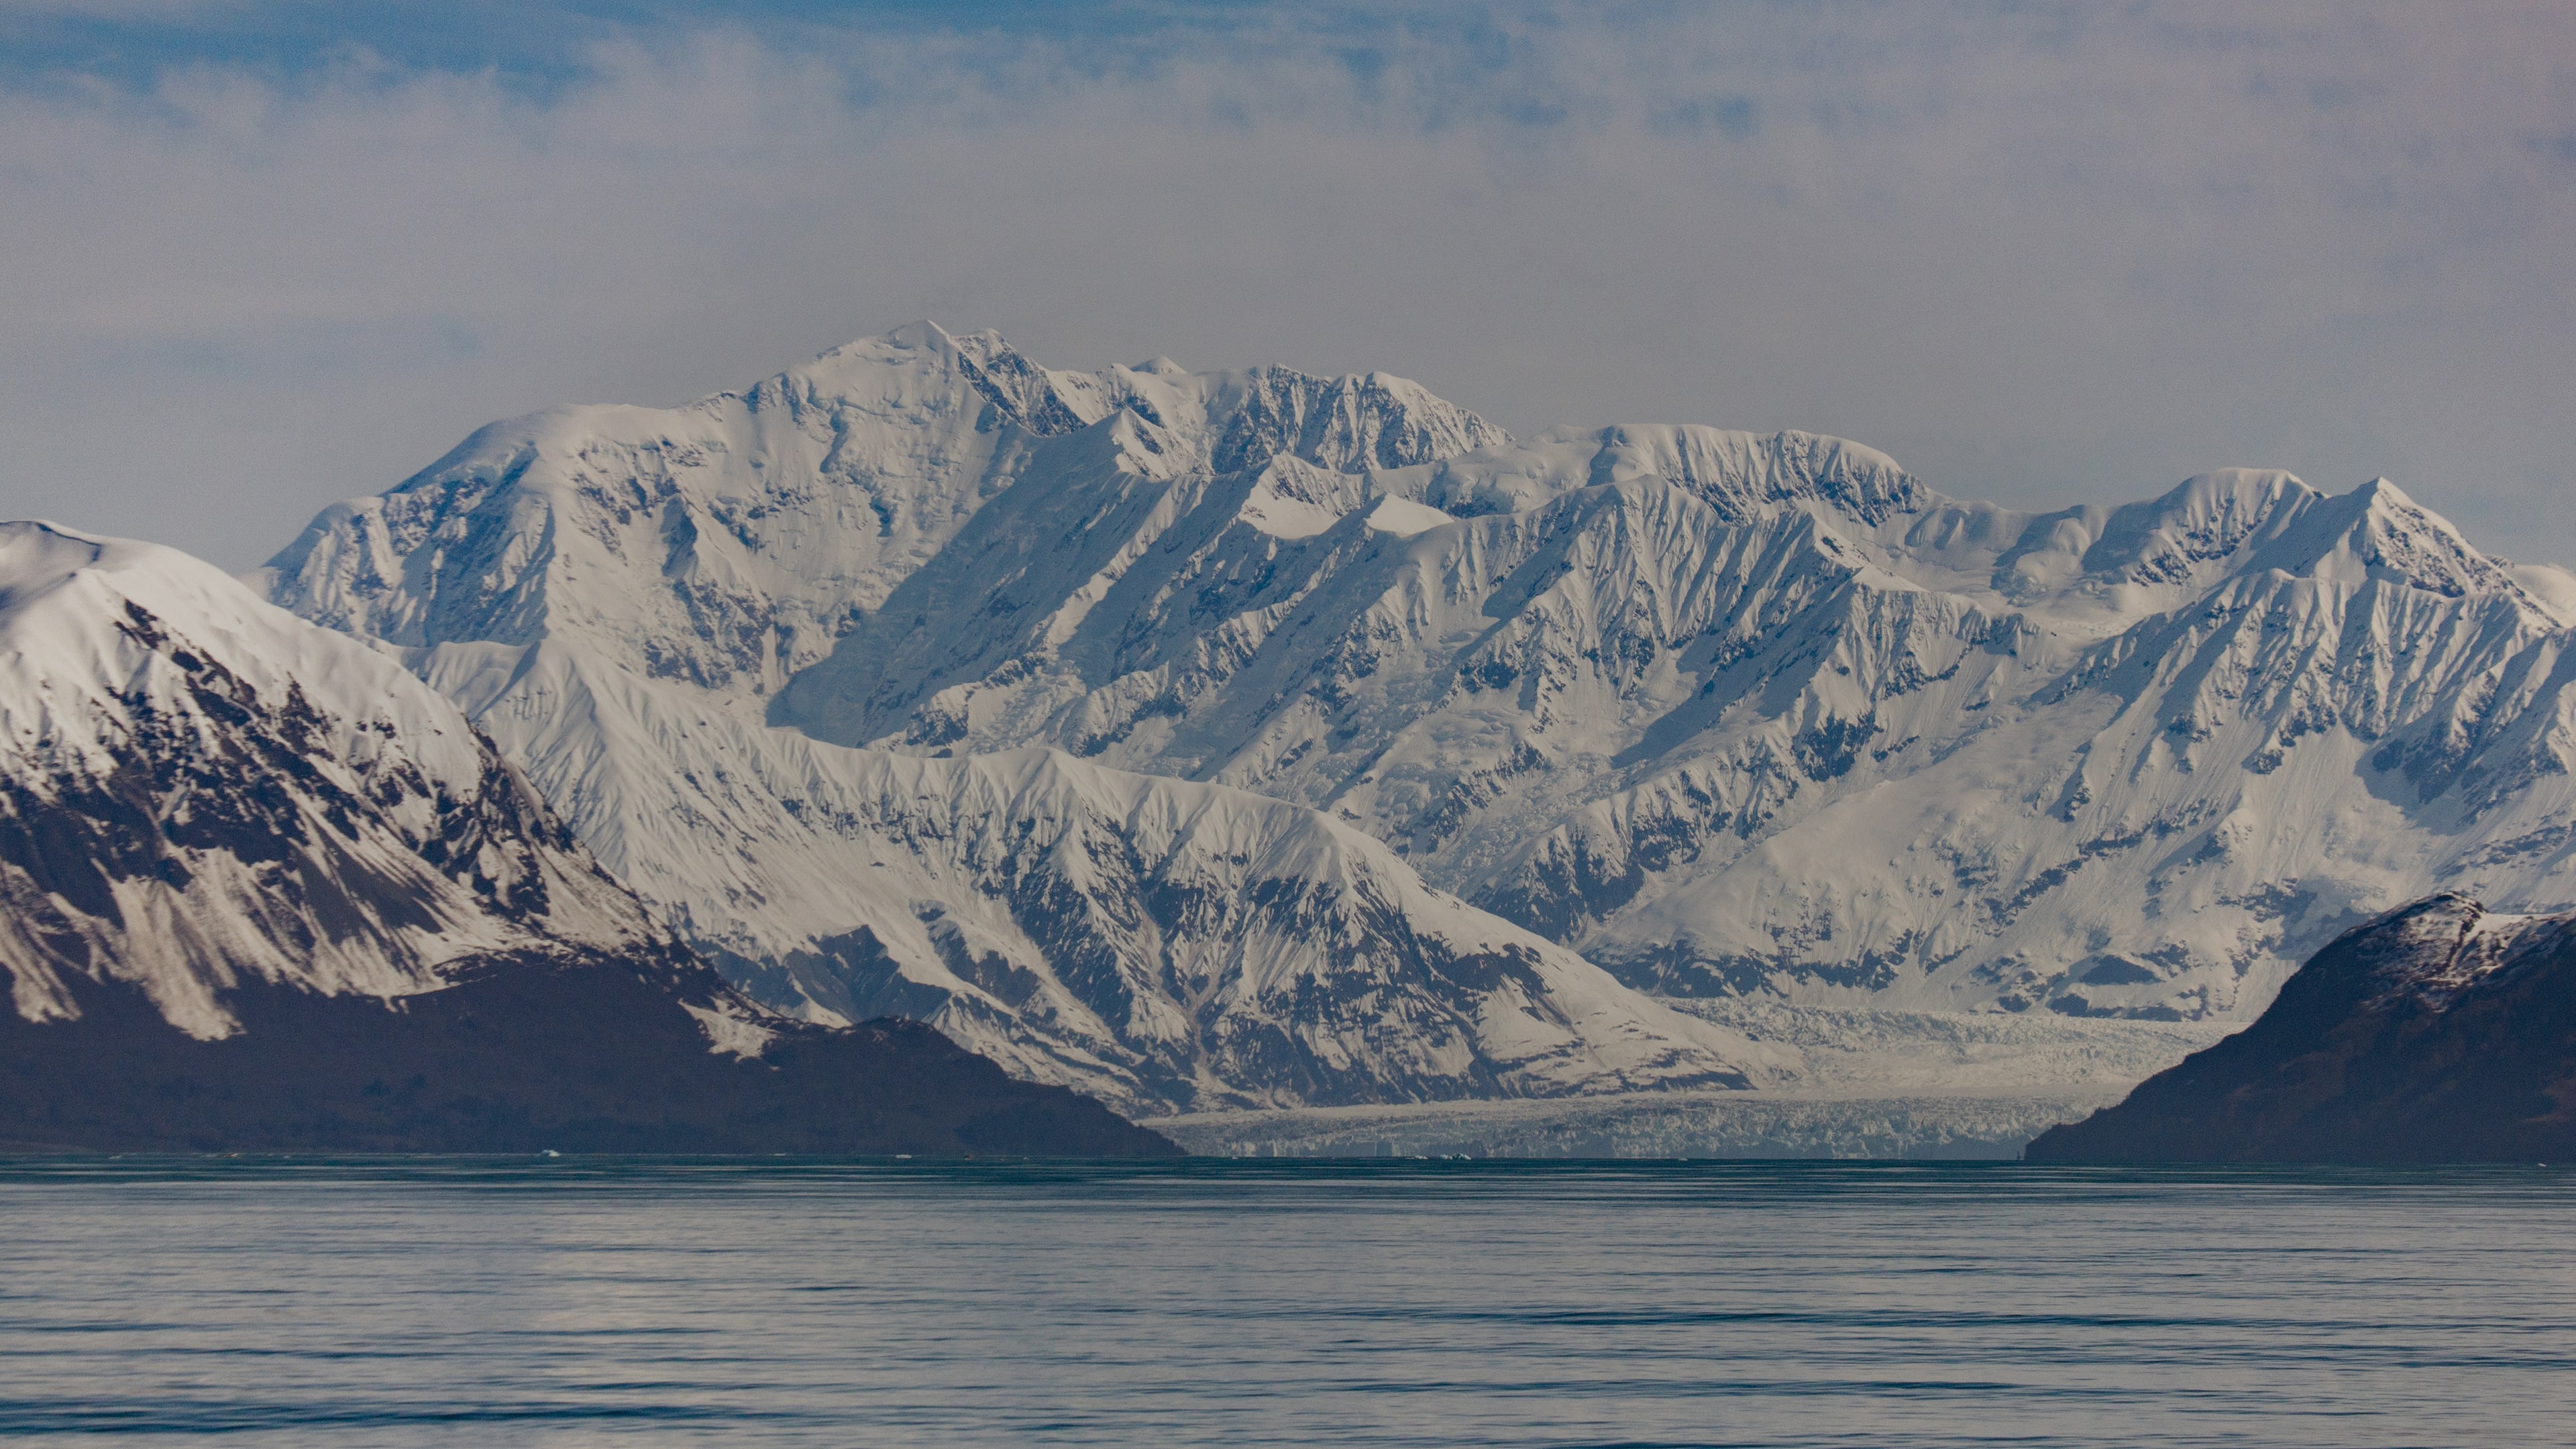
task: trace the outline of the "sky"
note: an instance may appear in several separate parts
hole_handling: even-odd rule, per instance
[[[389,489],[486,421],[572,400],[667,404],[750,383],[840,343],[927,316],[957,331],[992,327],[1052,367],[1144,361],[1402,373],[1512,429],[1657,421],[1826,432],[1882,448],[1942,492],[2036,509],[2146,497],[2215,466],[2282,466],[2335,493],[2384,474],[2508,558],[2576,562],[2576,5],[2546,4],[1269,6],[1251,4],[251,3],[247,0],[0,1],[0,512],[174,544],[237,570],[256,566],[329,501]]]

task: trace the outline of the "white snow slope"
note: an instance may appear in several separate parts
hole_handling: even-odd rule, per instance
[[[238,1027],[221,994],[247,981],[393,998],[444,986],[443,968],[470,956],[666,944],[636,898],[602,873],[520,777],[449,703],[384,654],[274,608],[216,569],[169,549],[92,537],[42,523],[0,523],[0,958],[17,1012],[33,1021],[77,1016],[76,979],[139,985],[170,1022],[201,1039],[228,1036]]]
[[[1563,948],[1433,890],[1379,842],[1302,807],[1234,789],[1115,772],[1044,749],[949,760],[840,748],[765,722],[769,695],[947,544],[979,510],[1081,477],[1131,513],[1169,506],[1181,444],[1143,415],[1189,420],[1191,444],[1256,453],[1287,446],[1335,464],[1405,461],[1501,436],[1401,379],[1183,375],[1166,364],[1094,378],[1039,373],[993,337],[953,339],[926,324],[842,350],[753,390],[676,410],[564,409],[492,428],[395,493],[329,510],[263,579],[278,600],[313,618],[405,648],[421,674],[486,729],[605,863],[758,995],[822,1020],[915,1014],[1024,1077],[1080,1087],[1130,1112],[1750,1085],[1794,1068],[1796,1056],[1655,1004]],[[1072,519],[1049,546],[1071,554],[1123,530]]]
[[[832,1009],[900,1003],[1031,1072],[1099,1073],[1175,1106],[1380,1100],[1657,1078],[1588,1030],[1565,1028],[1605,1063],[1527,1083],[1498,1066],[1427,1078],[1374,1064],[1332,1086],[1205,1035],[1213,1001],[1134,939],[1116,949],[1131,980],[1170,976],[1147,1011],[1087,995],[1031,913],[996,915],[1009,874],[934,886],[958,855],[887,822],[895,799],[1108,831],[1204,797],[1261,839],[1227,847],[1284,883],[1330,857],[1454,907],[1400,866],[1652,990],[1919,1011],[2033,1010],[2203,1021],[2250,1019],[2296,961],[2348,923],[2441,887],[2528,911],[2576,906],[2567,620],[2539,574],[2488,558],[2385,481],[2329,496],[2279,472],[2223,471],[2129,507],[2030,514],[1943,498],[1870,449],[1826,438],[1651,426],[1556,432],[1520,444],[1401,379],[1039,369],[990,333],[959,339],[922,323],[684,409],[565,408],[489,428],[393,493],[326,511],[261,582],[304,616],[399,645],[504,746],[609,866],[773,994]],[[1560,952],[1555,961],[1665,1057],[1676,1029]],[[1316,1060],[1430,1049],[1415,1028],[1386,1017],[1364,1049],[1336,1035]],[[1042,982],[1023,1011],[955,965],[991,956]],[[1229,794],[1188,795],[1187,780],[1322,810],[1345,832]],[[1466,912],[1457,931],[1535,951],[1510,926]],[[947,994],[860,999],[867,981],[896,979]],[[1248,981],[1304,959],[1286,944],[1241,966]],[[1769,1066],[1730,1041],[1713,1047],[1754,1077]],[[1435,992],[1452,1022],[1481,1012]]]

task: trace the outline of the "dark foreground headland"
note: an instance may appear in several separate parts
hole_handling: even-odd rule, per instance
[[[2474,901],[2448,893],[2417,903],[2344,935],[2303,965],[2256,1023],[2145,1082],[2120,1104],[2041,1135],[2024,1152],[2031,1161],[2555,1162],[2576,1159],[2576,917],[2492,917]]]
[[[711,1052],[708,1031],[683,1003],[730,995],[703,964],[596,955],[565,960],[492,959],[447,987],[394,1002],[247,983],[223,997],[242,1029],[221,1040],[201,1041],[176,1030],[138,989],[79,981],[79,1019],[37,1023],[0,1009],[0,1147],[144,1151],[784,1153],[838,1155],[1141,1157],[1180,1155],[1176,1145],[1068,1089],[1020,1082],[921,1023],[888,1019],[837,1030],[766,1017],[756,1057]]]

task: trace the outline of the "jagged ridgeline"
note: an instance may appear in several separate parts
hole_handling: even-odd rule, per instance
[[[2216,472],[2131,506],[2030,513],[1947,499],[1870,449],[1821,437],[1660,426],[1561,431],[1520,442],[1410,382],[1382,376],[1043,369],[990,333],[960,339],[925,323],[841,349],[751,389],[668,410],[569,407],[490,427],[393,492],[327,510],[259,581],[303,616],[387,644],[480,724],[606,866],[761,998],[821,1020],[900,1009],[1040,1080],[1078,1083],[1138,1110],[1760,1083],[1798,1063],[1664,1010],[1646,995],[1774,993],[1809,1003],[2249,1020],[2304,955],[2375,911],[2449,887],[2519,910],[2576,905],[2565,575],[2506,566],[2384,482],[2329,496],[2279,472]]]
[[[728,985],[604,872],[520,775],[456,709],[383,653],[280,612],[213,568],[174,552],[25,523],[0,525],[0,955],[14,1010],[0,1014],[0,1146],[200,1149],[1170,1152],[1171,1145],[1069,1092],[1019,1083],[926,1030],[894,1022],[838,1031],[771,1015]]]

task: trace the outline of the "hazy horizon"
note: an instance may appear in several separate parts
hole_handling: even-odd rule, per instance
[[[750,383],[840,343],[925,316],[958,330],[994,327],[1048,366],[1089,368],[1167,354],[1187,366],[1398,372],[1524,436],[1552,425],[1672,422],[1833,433],[1885,451],[1943,492],[2031,509],[2144,498],[2219,466],[2283,467],[2331,493],[2386,475],[2494,551],[2523,562],[2576,562],[2561,414],[2576,360],[2576,283],[2562,253],[2576,214],[2576,13],[2542,6],[2039,9],[2007,5],[1344,9],[1138,4],[1065,17],[1035,6],[825,8],[790,4],[326,7],[178,2],[0,8],[0,234],[10,241],[0,511],[175,544],[241,570],[286,544],[318,507],[392,486],[486,422],[562,402],[673,403]]]

